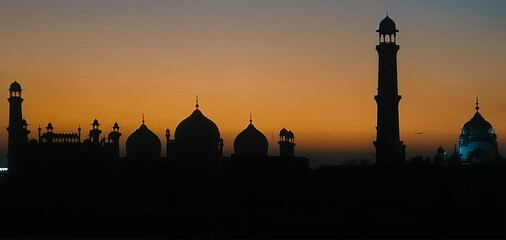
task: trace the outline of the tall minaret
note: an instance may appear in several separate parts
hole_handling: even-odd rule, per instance
[[[374,143],[376,150],[376,163],[379,165],[402,165],[405,161],[405,146],[401,140],[400,142],[399,117],[398,105],[401,98],[398,94],[397,73],[397,62],[396,58],[399,47],[396,43],[396,35],[397,31],[394,21],[387,16],[381,21],[377,31],[379,34],[379,43],[376,47],[379,57],[378,80],[378,93],[375,97],[377,104],[377,137]]]
[[[15,81],[10,85],[9,91],[11,96],[8,98],[9,104],[9,125],[7,129],[9,134],[8,139],[8,153],[7,155],[9,162],[19,156],[19,155],[24,152],[23,146],[28,142],[28,135],[30,131],[27,130],[27,125],[26,121],[22,117],[22,104],[23,100],[21,97],[21,88],[20,84]]]

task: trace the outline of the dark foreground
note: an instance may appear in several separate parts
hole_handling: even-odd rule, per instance
[[[293,174],[289,171],[250,172],[243,171],[214,174],[197,174],[193,171],[178,171],[164,168],[112,171],[70,171],[36,172],[20,175],[9,173],[0,176],[0,238],[53,238],[57,237],[112,238],[241,238],[249,237],[286,238],[358,238],[413,237],[434,238],[506,238],[506,168],[482,167],[476,166],[448,168],[426,167],[404,167],[392,169],[373,167],[322,167],[315,171]]]

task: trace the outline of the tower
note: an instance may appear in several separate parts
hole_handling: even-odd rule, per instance
[[[278,142],[280,151],[280,157],[294,157],[294,148],[296,144],[295,145],[294,139],[294,135],[292,131],[289,131],[284,128],[280,131],[279,137],[280,137]]]
[[[398,94],[397,71],[397,53],[400,47],[396,43],[396,35],[397,31],[394,21],[387,16],[381,21],[377,31],[379,34],[379,43],[376,47],[379,56],[378,75],[378,94],[374,97],[377,103],[377,137],[374,143],[376,150],[376,161],[378,165],[397,165],[404,164],[405,160],[405,146],[401,140],[400,142],[399,117],[398,105],[401,98]]]
[[[95,143],[99,143],[99,139],[100,135],[102,132],[103,131],[99,130],[99,125],[100,125],[97,119],[94,119],[93,123],[91,124],[92,126],[92,130],[90,130],[89,135],[90,140]]]
[[[115,122],[112,128],[114,130],[110,132],[108,136],[108,140],[112,143],[114,147],[114,151],[115,157],[119,158],[119,140],[122,134],[119,130],[120,128],[118,123],[116,122]],[[80,130],[79,131],[80,133]]]
[[[28,135],[30,132],[27,128],[27,123],[22,117],[22,104],[23,100],[21,97],[21,92],[22,90],[20,84],[15,81],[10,85],[9,91],[10,95],[8,99],[9,103],[9,126],[7,127],[8,133],[8,152],[7,157],[9,161],[19,157],[23,153],[23,149],[24,145],[28,142]]]

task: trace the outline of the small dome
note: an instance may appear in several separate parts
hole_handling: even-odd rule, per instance
[[[217,156],[220,137],[220,133],[215,123],[203,115],[199,109],[195,109],[191,115],[179,123],[175,130],[175,141],[180,152],[185,156],[193,156],[206,157]]]
[[[288,133],[288,129],[287,131],[284,127],[280,132],[279,135],[282,136],[286,137]]]
[[[161,143],[157,135],[147,128],[146,124],[143,124],[127,138],[126,145],[127,157],[142,159],[154,159],[160,157]]]
[[[15,81],[10,85],[9,91],[14,92],[21,92],[21,88],[20,84]]]
[[[235,154],[241,155],[258,156],[266,156],[268,151],[268,143],[267,139],[263,133],[256,129],[251,122],[243,131],[238,134],[234,141],[234,150]]]
[[[462,134],[467,135],[475,135],[488,134],[492,134],[493,132],[493,128],[491,124],[482,117],[482,115],[478,112],[476,112],[471,120],[465,123],[462,129]]]
[[[285,136],[288,138],[294,138],[294,133],[292,131],[288,131],[287,135]]]
[[[376,31],[379,32],[381,34],[394,34],[399,31],[396,29],[396,25],[394,21],[390,18],[387,16],[380,22],[379,27],[380,28]]]

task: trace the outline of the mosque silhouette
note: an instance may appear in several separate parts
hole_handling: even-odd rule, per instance
[[[281,166],[294,167],[306,172],[309,168],[309,159],[295,156],[295,137],[293,132],[283,128],[279,134],[280,156],[268,156],[268,141],[264,134],[253,126],[251,115],[249,124],[242,132],[238,134],[234,142],[234,154],[230,157],[223,157],[223,140],[216,124],[201,112],[197,99],[195,109],[190,116],[180,122],[176,128],[174,139],[171,139],[170,129],[166,129],[166,158],[160,157],[161,142],[157,135],[148,128],[143,117],[141,126],[126,139],[126,157],[124,161],[137,166],[144,166],[164,164],[173,167],[181,167],[212,171],[231,163],[235,166],[257,164],[262,162],[266,168],[271,164],[282,163]],[[22,116],[22,110],[21,85],[15,81],[9,88],[10,96],[8,100],[10,104],[9,125],[7,129],[9,134],[9,145],[8,150],[9,170],[14,172],[26,170],[32,168],[43,169],[69,165],[68,160],[92,163],[89,159],[105,161],[120,159],[119,150],[119,140],[122,135],[119,124],[115,122],[107,136],[103,134],[98,119],[93,119],[88,137],[82,141],[81,133],[82,129],[78,127],[76,133],[56,133],[52,123],[47,124],[45,133],[38,127],[38,140],[34,139],[28,140],[28,123]]]
[[[379,43],[376,47],[379,56],[377,107],[376,165],[372,166],[323,166],[315,170],[309,168],[309,158],[295,156],[295,137],[293,132],[284,128],[279,131],[279,156],[268,156],[269,143],[264,134],[255,127],[251,115],[247,127],[237,135],[233,143],[234,153],[230,156],[223,156],[223,143],[218,126],[202,113],[197,99],[194,111],[177,125],[172,138],[170,129],[166,129],[166,157],[161,156],[162,141],[147,126],[143,117],[141,125],[126,140],[126,157],[119,157],[120,126],[116,121],[107,135],[101,130],[99,120],[93,119],[88,136],[82,136],[80,125],[75,133],[56,133],[52,123],[48,123],[44,132],[38,127],[38,139],[29,139],[28,123],[22,116],[22,87],[16,80],[9,87],[8,171],[0,175],[0,237],[126,237],[130,238],[165,237],[304,237],[505,237],[506,215],[506,182],[505,159],[498,152],[497,137],[492,126],[480,113],[477,98],[474,117],[463,125],[458,147],[450,157],[440,145],[432,162],[413,158],[411,164],[406,162],[406,147],[400,138],[398,105],[401,99],[397,85],[397,29],[393,20],[387,16],[378,24]]]

